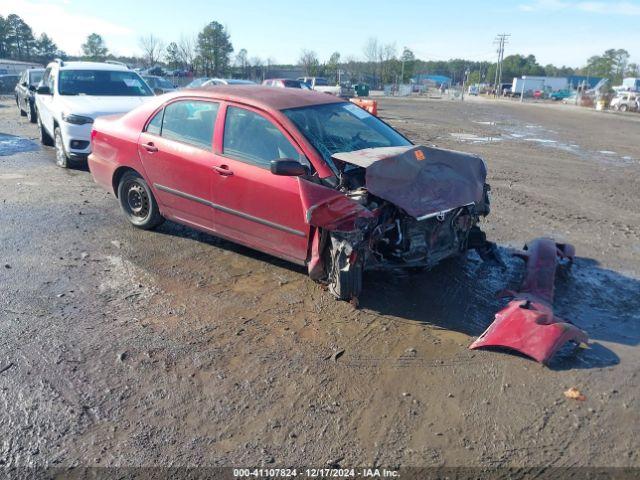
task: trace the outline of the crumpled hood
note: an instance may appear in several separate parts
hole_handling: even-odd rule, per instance
[[[63,111],[67,111],[74,114],[94,118],[101,116],[126,113],[141,105],[147,101],[154,98],[154,96],[103,96],[76,95],[72,96],[60,96],[63,101]]]
[[[426,146],[406,146],[375,148],[334,154],[332,158],[365,168],[365,186],[369,192],[400,207],[410,215],[418,219],[470,204],[481,204],[484,200],[484,187],[486,179],[486,166],[480,157],[459,152]]]

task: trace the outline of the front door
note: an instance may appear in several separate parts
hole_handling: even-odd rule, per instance
[[[297,177],[275,176],[270,171],[271,160],[287,158],[306,161],[301,152],[284,132],[263,114],[248,108],[228,105],[226,110],[222,148],[213,171],[213,201],[215,210],[215,228],[222,234],[247,245],[300,263],[304,262],[307,256],[309,227],[306,223],[300,197]]]
[[[182,100],[168,104],[154,116],[140,136],[138,149],[145,170],[161,209],[166,216],[197,227],[212,230],[213,216],[211,189],[211,173],[214,165],[213,140],[214,127],[219,105],[218,103],[198,100]]]

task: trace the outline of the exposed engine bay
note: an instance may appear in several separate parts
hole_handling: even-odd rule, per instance
[[[333,159],[338,172],[337,183],[330,195],[307,209],[307,221],[331,233],[333,246],[349,250],[349,259],[359,255],[363,269],[398,268],[430,268],[447,258],[461,254],[470,248],[484,248],[487,240],[478,227],[480,217],[489,214],[489,186],[485,183],[486,169],[483,161],[475,156],[430,147],[413,146],[369,149],[335,155]]]

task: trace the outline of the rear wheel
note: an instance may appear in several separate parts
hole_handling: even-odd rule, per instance
[[[30,102],[27,102],[27,110],[26,114],[28,119],[30,123],[36,123],[37,121],[37,115],[35,110],[35,106]]]
[[[619,110],[623,112],[626,112],[628,110],[628,106],[626,104],[622,104],[621,106],[620,104]]]
[[[40,132],[40,140],[42,145],[49,146],[53,146],[54,142],[50,135],[47,133],[44,127],[40,118],[39,114],[37,114],[37,120]]]
[[[133,171],[128,171],[121,178],[118,185],[118,196],[122,210],[131,224],[140,229],[151,230],[163,223],[164,219],[160,213],[158,205],[148,185],[142,177],[137,173]]]
[[[18,98],[16,95],[16,101],[17,107],[21,116],[26,116],[27,114],[22,108],[20,104],[19,96]]]
[[[350,245],[345,241],[336,238],[332,235],[325,251],[325,267],[327,274],[327,282],[329,290],[336,298],[348,301],[360,295],[362,288],[363,264],[363,260],[362,256],[359,252],[352,250]]]

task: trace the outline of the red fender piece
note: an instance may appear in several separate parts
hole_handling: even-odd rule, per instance
[[[524,252],[515,253],[527,262],[526,273],[519,291],[508,305],[495,315],[495,320],[488,328],[469,348],[474,349],[482,347],[502,347],[512,349],[524,354],[545,365],[565,342],[587,343],[588,339],[586,333],[575,326],[554,316],[552,305],[554,293],[554,282],[559,258],[573,258],[575,254],[574,246],[557,244],[552,239],[538,238],[530,243]]]
[[[351,231],[355,230],[354,220],[358,217],[372,218],[374,215],[362,205],[349,198],[342,193],[327,187],[310,182],[299,177],[300,194],[305,214],[305,218],[307,223],[313,226],[324,228],[331,231]]]
[[[543,304],[539,304],[523,299],[517,299],[511,301],[506,307],[496,314],[495,320],[489,327],[469,348],[474,349],[482,347],[502,347],[512,349],[524,354],[545,365],[566,341],[573,341],[577,343],[587,343],[588,337],[582,330],[553,316],[553,312]]]

